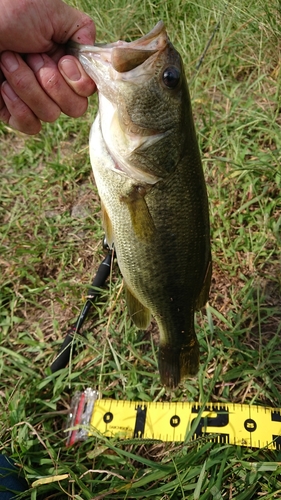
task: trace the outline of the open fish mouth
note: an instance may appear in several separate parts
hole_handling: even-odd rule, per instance
[[[95,82],[99,90],[102,91],[105,73],[109,73],[105,84],[110,85],[109,79],[113,82],[117,80],[133,80],[136,76],[139,84],[141,79],[148,79],[153,72],[153,63],[158,54],[164,50],[169,42],[164,23],[160,20],[153,29],[147,34],[135,41],[130,42],[120,41],[108,44],[82,45],[72,42],[69,43],[69,52],[77,57],[80,61],[85,70]],[[143,72],[138,70],[146,62]]]

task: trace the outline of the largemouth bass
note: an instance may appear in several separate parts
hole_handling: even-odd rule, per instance
[[[160,337],[158,362],[161,382],[168,387],[175,388],[183,378],[197,374],[199,362],[199,347],[194,327],[194,312],[207,302],[211,277],[211,261],[208,204],[206,189],[194,125],[188,88],[181,57],[169,40],[164,24],[160,21],[150,33],[133,42],[120,41],[110,44],[93,46],[77,46],[71,51],[78,57],[84,68],[97,84],[99,98],[99,111],[91,130],[90,139],[90,157],[96,183],[101,200],[103,221],[107,242],[115,247],[119,266],[124,280],[128,310],[136,326],[142,329],[147,329],[153,315],[157,321]]]

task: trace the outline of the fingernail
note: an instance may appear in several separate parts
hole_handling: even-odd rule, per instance
[[[1,61],[6,70],[10,72],[13,72],[17,70],[19,65],[16,56],[11,52],[4,52],[1,56]]]
[[[44,61],[43,57],[39,54],[30,54],[28,59],[28,63],[32,70],[35,72],[39,71],[42,66],[44,65]]]
[[[2,92],[12,101],[16,101],[18,98],[18,96],[17,95],[6,81],[4,81],[1,87],[2,88]]]
[[[81,78],[81,74],[77,66],[73,60],[65,59],[60,62],[60,66],[62,70],[62,71],[69,80],[73,81],[77,81]]]

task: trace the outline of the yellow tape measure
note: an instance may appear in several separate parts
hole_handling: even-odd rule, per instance
[[[69,426],[90,425],[102,434],[108,437],[118,437],[122,439],[149,439],[165,441],[180,442],[184,441],[188,433],[193,429],[192,440],[203,436],[215,442],[258,448],[266,447],[273,450],[281,449],[281,409],[232,403],[223,404],[208,403],[203,406],[199,403],[181,402],[138,402],[103,399],[99,399],[99,394],[91,389],[86,389],[85,393],[77,393],[72,407]],[[77,430],[70,433],[68,441],[69,446],[79,439],[85,439],[91,433]]]

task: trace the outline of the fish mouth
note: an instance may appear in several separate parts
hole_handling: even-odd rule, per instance
[[[141,66],[151,58],[151,64],[155,60],[154,56],[166,49],[168,42],[168,38],[164,23],[160,20],[153,29],[147,34],[135,41],[130,42],[120,41],[108,44],[82,45],[72,42],[68,43],[68,52],[77,57],[88,74],[95,82],[99,90],[103,92],[103,83],[106,79],[106,85],[111,86],[109,79],[113,82],[117,80],[132,80],[137,76],[140,83],[140,78],[146,78],[152,74],[153,68],[150,72],[148,67],[153,64],[145,65],[145,72],[142,74],[138,71]],[[107,72],[109,78],[105,78]]]

